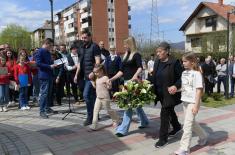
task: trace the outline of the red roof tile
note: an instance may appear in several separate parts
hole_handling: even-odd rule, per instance
[[[232,11],[230,10],[235,9],[235,6],[229,5],[220,5],[219,3],[205,2],[201,2],[191,15],[182,26],[180,29],[182,31],[184,31],[187,26],[190,22],[199,12],[203,7],[207,7],[214,11],[217,14],[227,20],[227,12]],[[235,16],[234,14],[230,14],[230,23],[235,23]]]

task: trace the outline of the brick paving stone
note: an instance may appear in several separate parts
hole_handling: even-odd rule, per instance
[[[4,154],[4,149],[10,151],[16,151],[13,144],[9,139],[1,137],[2,133],[7,133],[12,132],[13,134],[8,137],[17,144],[22,141],[25,145],[18,145],[18,150],[27,154],[27,148],[29,148],[29,152],[34,155],[45,153],[59,155],[90,154],[101,155],[124,154],[129,155],[133,154],[137,155],[148,154],[159,154],[161,155],[170,154],[178,148],[180,137],[172,139],[172,143],[161,149],[157,149],[153,146],[157,140],[160,120],[159,118],[160,110],[160,105],[157,105],[157,107],[151,106],[144,107],[144,109],[150,119],[150,127],[143,130],[138,130],[138,122],[136,114],[133,118],[134,120],[130,128],[130,133],[128,136],[121,138],[115,137],[115,131],[112,127],[106,126],[111,124],[111,121],[105,111],[101,111],[101,120],[99,123],[106,127],[102,130],[97,132],[89,133],[86,130],[82,125],[84,118],[82,115],[69,115],[65,120],[61,120],[65,114],[52,115],[48,120],[40,119],[38,116],[38,109],[37,107],[25,112],[19,111],[15,108],[7,113],[0,113],[0,140],[3,140],[8,146],[0,145],[0,154]],[[215,109],[202,107],[197,119],[210,134],[209,142],[216,142],[215,145],[211,145],[209,151],[207,147],[196,149],[194,154],[204,155],[211,151],[210,155],[216,153],[224,147],[226,155],[234,152],[235,144],[233,141],[233,136],[235,124],[233,123],[235,120],[235,105],[234,109],[228,108]],[[183,117],[182,106],[177,106],[176,110],[179,116],[179,119],[182,123]],[[193,149],[197,143],[197,137],[193,137],[192,142]],[[55,107],[56,110],[67,110],[67,105],[60,107]],[[111,106],[118,110],[121,117],[123,113],[123,110],[117,109],[116,104]],[[79,111],[86,112],[83,106]],[[229,140],[225,137],[229,137]]]

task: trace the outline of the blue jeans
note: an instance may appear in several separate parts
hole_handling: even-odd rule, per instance
[[[132,119],[133,111],[132,109],[129,109],[125,111],[124,114],[122,124],[117,127],[116,132],[116,133],[120,133],[124,135],[126,135],[128,133],[130,125]],[[138,116],[140,120],[140,126],[145,127],[149,124],[148,119],[145,113],[141,107],[137,108],[136,107],[136,111]]]
[[[44,112],[49,108],[52,101],[52,78],[50,79],[40,79],[40,88],[39,99],[40,109],[40,113],[43,113]]]
[[[6,106],[4,105],[8,104],[9,100],[9,85],[7,84],[1,84],[0,87],[0,106]]]
[[[40,88],[39,85],[39,81],[38,74],[32,76],[33,86],[33,97],[37,99],[38,99],[39,95]]]
[[[220,93],[221,81],[223,83],[224,89],[224,95],[226,91],[226,76],[218,76],[218,78],[217,82],[218,80],[217,85],[217,92]]]
[[[28,104],[28,87],[20,87],[19,90],[19,103],[21,108],[27,106]]]
[[[91,81],[87,80],[85,80],[85,84],[83,94],[84,99],[86,103],[87,111],[87,121],[93,122],[92,121],[93,117],[93,113],[96,97],[96,92],[93,86],[92,85]]]

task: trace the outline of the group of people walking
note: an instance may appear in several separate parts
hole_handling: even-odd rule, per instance
[[[134,37],[127,38],[124,42],[125,53],[123,57],[117,56],[115,47],[111,45],[109,51],[105,50],[102,41],[98,45],[92,41],[91,32],[83,31],[80,39],[74,42],[70,49],[71,51],[70,56],[61,50],[59,55],[53,48],[53,40],[49,39],[44,40],[42,47],[36,50],[34,55],[35,65],[38,70],[38,76],[40,89],[38,98],[40,107],[40,117],[44,118],[48,118],[48,114],[55,111],[51,108],[53,89],[59,90],[63,89],[67,82],[69,86],[73,86],[73,96],[77,101],[76,91],[77,87],[82,91],[87,110],[87,117],[84,122],[84,126],[91,125],[89,131],[99,130],[98,121],[98,116],[100,109],[104,106],[111,117],[116,128],[116,136],[121,137],[128,135],[134,109],[128,109],[124,111],[122,121],[116,111],[111,108],[111,99],[113,94],[119,90],[119,86],[130,80],[136,80],[140,79],[143,68],[141,55],[138,51]],[[168,137],[177,135],[182,129],[175,111],[175,106],[182,103],[184,108],[185,116],[183,131],[183,135],[180,144],[180,148],[174,153],[181,155],[188,154],[190,150],[190,145],[193,131],[199,135],[199,145],[206,145],[208,135],[206,133],[195,120],[196,115],[199,110],[204,85],[203,78],[197,57],[194,53],[187,53],[183,55],[182,62],[172,57],[170,51],[170,46],[167,42],[163,42],[156,48],[156,53],[157,59],[148,63],[149,76],[149,80],[153,83],[155,92],[157,97],[155,102],[159,101],[161,104],[159,139],[154,146],[158,148],[165,146],[168,142]],[[135,109],[140,120],[139,130],[148,127],[150,122],[142,106]],[[5,102],[5,98],[2,94],[9,82],[1,83],[3,78],[10,77],[7,75],[0,75],[1,103]],[[20,66],[27,65],[22,57],[20,57]],[[69,78],[63,80],[62,75],[69,73]],[[4,67],[4,57],[1,55],[1,67]],[[32,81],[28,74],[28,85]],[[57,102],[61,105],[61,98],[57,98]],[[58,91],[57,97],[64,96]],[[173,128],[169,133],[170,124]],[[61,64],[56,60],[62,60]],[[24,92],[21,86],[19,90]],[[59,84],[62,80],[64,84]]]

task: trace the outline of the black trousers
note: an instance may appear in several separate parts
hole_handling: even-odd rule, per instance
[[[218,76],[217,88],[217,92],[220,93],[221,82],[222,84],[223,82],[224,90],[224,95],[226,91],[226,76]]]
[[[214,84],[208,81],[209,80],[205,78],[204,80],[205,82],[205,92],[208,96],[209,95],[213,93],[213,90]]]
[[[72,89],[72,93],[75,100],[76,101],[78,101],[78,93],[77,88],[78,90],[77,86],[78,85],[74,83],[74,81],[75,73],[68,73],[67,77],[69,84],[70,86],[71,84]]]
[[[68,72],[66,71],[65,73],[64,71],[60,79],[62,81],[59,81],[63,84],[62,85],[64,89],[65,86],[66,90],[66,95],[65,93],[63,88],[63,95],[64,96],[70,95],[71,91],[70,93],[70,83],[68,79]]]
[[[54,106],[54,100],[56,100],[57,104],[60,105],[61,105],[61,100],[63,96],[64,90],[63,84],[60,80],[59,83],[56,83],[55,79],[53,82],[52,97],[52,103],[50,103],[51,107]]]
[[[171,107],[167,108],[161,108],[160,119],[161,121],[159,135],[159,140],[162,140],[167,141],[168,139],[168,135],[170,124],[172,125],[173,129],[173,130],[177,130],[177,129],[181,128],[181,126],[178,120],[178,118],[175,112],[174,107]]]

